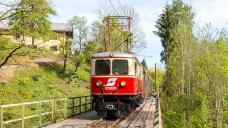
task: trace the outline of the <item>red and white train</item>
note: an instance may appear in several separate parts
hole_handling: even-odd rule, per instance
[[[91,60],[91,95],[93,98],[93,106],[98,116],[103,117],[115,116],[116,117],[123,117],[128,115],[128,113],[136,108],[148,94],[152,88],[152,80],[134,54],[127,53],[113,52],[102,52],[104,53],[99,53],[92,55]]]

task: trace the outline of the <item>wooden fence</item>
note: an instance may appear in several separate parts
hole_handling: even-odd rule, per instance
[[[92,101],[90,96],[82,96],[80,97],[74,97],[58,99],[50,100],[46,100],[40,101],[30,102],[15,104],[0,105],[0,128],[12,128],[16,127],[20,128],[31,127],[38,127],[52,123],[56,123],[57,122],[74,116],[78,114],[92,110],[92,105],[91,101]]]

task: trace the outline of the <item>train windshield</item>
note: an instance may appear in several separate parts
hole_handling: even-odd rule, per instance
[[[110,67],[111,63],[110,65],[110,60],[96,60],[95,65],[95,74],[100,75],[105,75],[110,74]]]
[[[112,63],[112,74],[128,74],[128,61],[126,60],[113,60]]]

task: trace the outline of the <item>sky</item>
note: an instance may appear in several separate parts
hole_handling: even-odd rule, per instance
[[[139,26],[145,34],[146,42],[146,48],[136,53],[136,54],[140,60],[145,59],[149,67],[153,67],[156,61],[158,68],[164,68],[164,65],[160,61],[160,55],[162,48],[160,40],[157,36],[153,34],[153,31],[156,31],[155,24],[166,4],[171,4],[172,0],[111,0],[114,6],[127,5],[131,6],[135,9],[139,16]],[[53,0],[52,6],[53,6],[57,13],[57,15],[51,17],[51,21],[55,23],[67,23],[69,19],[75,16],[85,16],[88,21],[88,26],[94,21],[98,19],[98,16],[96,12],[98,10],[105,4],[103,3],[109,4],[109,0]],[[198,26],[202,26],[206,24],[206,23],[210,23],[218,28],[228,28],[228,0],[182,0],[186,3],[192,5],[193,9],[196,14],[194,21]]]

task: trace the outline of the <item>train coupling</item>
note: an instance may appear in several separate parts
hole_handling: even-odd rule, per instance
[[[112,104],[106,104],[106,110],[116,110],[116,106]]]

